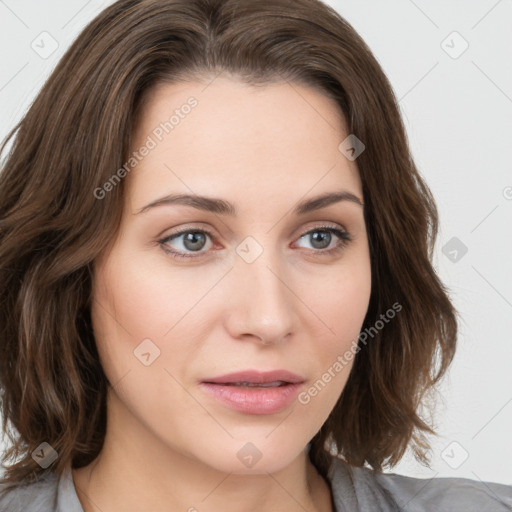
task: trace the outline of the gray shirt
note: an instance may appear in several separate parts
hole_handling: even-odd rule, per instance
[[[366,468],[358,468],[348,465],[339,459],[334,458],[328,476],[331,485],[336,512],[389,512],[393,511],[410,512],[496,512],[512,511],[512,486],[486,482],[475,481],[464,478],[446,478],[422,479],[403,476],[391,473],[378,474]],[[70,466],[59,479],[53,471],[46,471],[37,482],[3,492],[0,485],[0,512],[84,512],[75,490]]]

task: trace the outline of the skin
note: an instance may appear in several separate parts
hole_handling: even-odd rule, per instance
[[[298,217],[292,211],[297,202],[328,192],[346,190],[364,201],[356,162],[349,161],[337,148],[348,135],[342,113],[334,101],[310,87],[282,82],[259,87],[249,86],[226,74],[209,83],[161,84],[150,93],[133,138],[133,150],[141,147],[155,128],[192,95],[199,103],[126,177],[125,207],[119,232],[110,249],[95,262],[92,321],[103,368],[109,380],[107,434],[102,452],[89,466],[72,471],[78,495],[85,512],[196,510],[214,512],[332,511],[330,487],[307,458],[306,446],[327,419],[346,383],[352,364],[346,365],[307,405],[295,401],[280,413],[259,415],[233,411],[203,391],[199,383],[201,379],[246,369],[287,369],[307,379],[301,390],[308,390],[350,346],[360,331],[369,302],[371,283],[370,258],[362,205],[346,200]],[[234,203],[238,211],[236,218],[203,211],[184,205],[163,205],[137,213],[143,207],[169,193],[209,195]],[[213,235],[198,244],[200,257],[175,259],[158,242],[183,228],[208,229]],[[309,233],[326,224],[349,232],[351,241],[328,255],[323,247],[334,248],[340,239],[333,234],[322,247]],[[151,339],[161,354],[147,367],[133,354],[143,339]],[[250,264],[235,249],[250,235],[264,251]],[[249,441],[261,452],[261,459],[248,469],[236,455]],[[168,249],[195,254],[182,236],[164,243]]]

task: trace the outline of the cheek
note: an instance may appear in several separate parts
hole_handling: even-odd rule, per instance
[[[98,265],[95,272],[91,317],[99,354],[105,373],[112,384],[131,371],[130,380],[142,369],[158,370],[187,368],[200,342],[201,336],[194,336],[197,325],[193,322],[208,301],[199,301],[222,275],[219,269],[218,275],[195,269],[180,268],[170,274],[169,265],[162,257],[148,262],[148,255],[143,251],[135,252],[122,244]],[[169,343],[174,339],[187,339],[186,345]],[[145,362],[152,361],[149,367],[145,367],[142,355],[149,352],[150,356],[145,356]],[[154,372],[146,373],[145,378],[153,378]]]
[[[317,310],[322,312],[325,319],[325,323],[330,329],[331,336],[325,336],[327,350],[341,350],[354,339],[358,337],[368,308],[371,291],[371,270],[369,257],[367,253],[362,251],[357,257],[352,258],[341,266],[337,272],[333,272],[329,279],[325,279],[323,290],[317,290],[315,297]]]
[[[115,389],[115,396],[143,423],[149,418],[158,419],[157,423],[172,425],[176,420],[176,407],[184,414],[194,409],[194,402],[184,397],[182,389],[166,370],[175,375],[175,368],[186,367],[191,348],[170,351],[164,340],[165,335],[185,314],[187,300],[182,297],[187,287],[180,288],[180,282],[173,281],[172,290],[157,268],[142,264],[142,260],[112,253],[106,264],[97,271],[93,291],[94,299],[91,311],[91,317],[101,363],[109,382]],[[182,327],[179,323],[176,332]],[[176,375],[180,381],[182,376]]]
[[[371,290],[371,271],[369,259],[361,258],[357,263],[348,265],[337,274],[337,278],[328,282],[323,294],[317,293],[314,297],[314,308],[321,313],[323,324],[322,334],[317,337],[313,352],[309,354],[310,360],[317,362],[314,380],[299,400],[304,405],[308,404],[327,413],[333,408],[345,385],[353,366],[354,360],[358,351],[358,339],[368,307]]]
[[[144,359],[142,355],[149,351],[151,360],[158,361],[160,338],[171,320],[166,315],[165,306],[173,302],[172,296],[159,280],[154,272],[135,258],[123,257],[122,253],[112,252],[106,262],[95,269],[95,278],[93,284],[93,297],[91,317],[99,354],[106,374],[112,384],[120,379],[129,371],[138,369]]]
[[[131,255],[129,251],[120,250],[117,254],[112,254],[107,263],[98,270],[94,288],[95,303],[100,307],[96,307],[96,320],[102,331],[109,332],[116,331],[124,339],[139,343],[145,338],[160,339],[177,321],[184,312],[184,305],[192,287],[180,279],[169,280],[165,270],[147,262],[143,253]]]

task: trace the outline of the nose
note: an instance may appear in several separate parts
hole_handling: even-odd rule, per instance
[[[264,345],[270,345],[283,342],[294,330],[296,322],[296,310],[298,299],[294,293],[294,287],[289,273],[279,261],[279,257],[269,250],[263,250],[262,254],[254,261],[249,263],[242,258],[237,256],[234,267],[230,274],[228,283],[230,299],[226,302],[228,308],[226,312],[227,322],[226,328],[233,338],[238,339],[253,340]]]

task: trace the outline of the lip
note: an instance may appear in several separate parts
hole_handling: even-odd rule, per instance
[[[255,370],[246,370],[215,377],[203,379],[200,383],[201,388],[209,395],[215,398],[229,408],[248,414],[274,414],[288,408],[296,398],[299,391],[305,381],[302,377],[286,370],[277,370],[262,372]]]
[[[241,382],[257,383],[261,383],[263,384],[278,381],[288,382],[293,384],[303,382],[305,379],[298,375],[286,370],[259,371],[250,369],[252,370],[245,370],[216,377],[202,379],[202,382],[221,384],[225,384]]]

